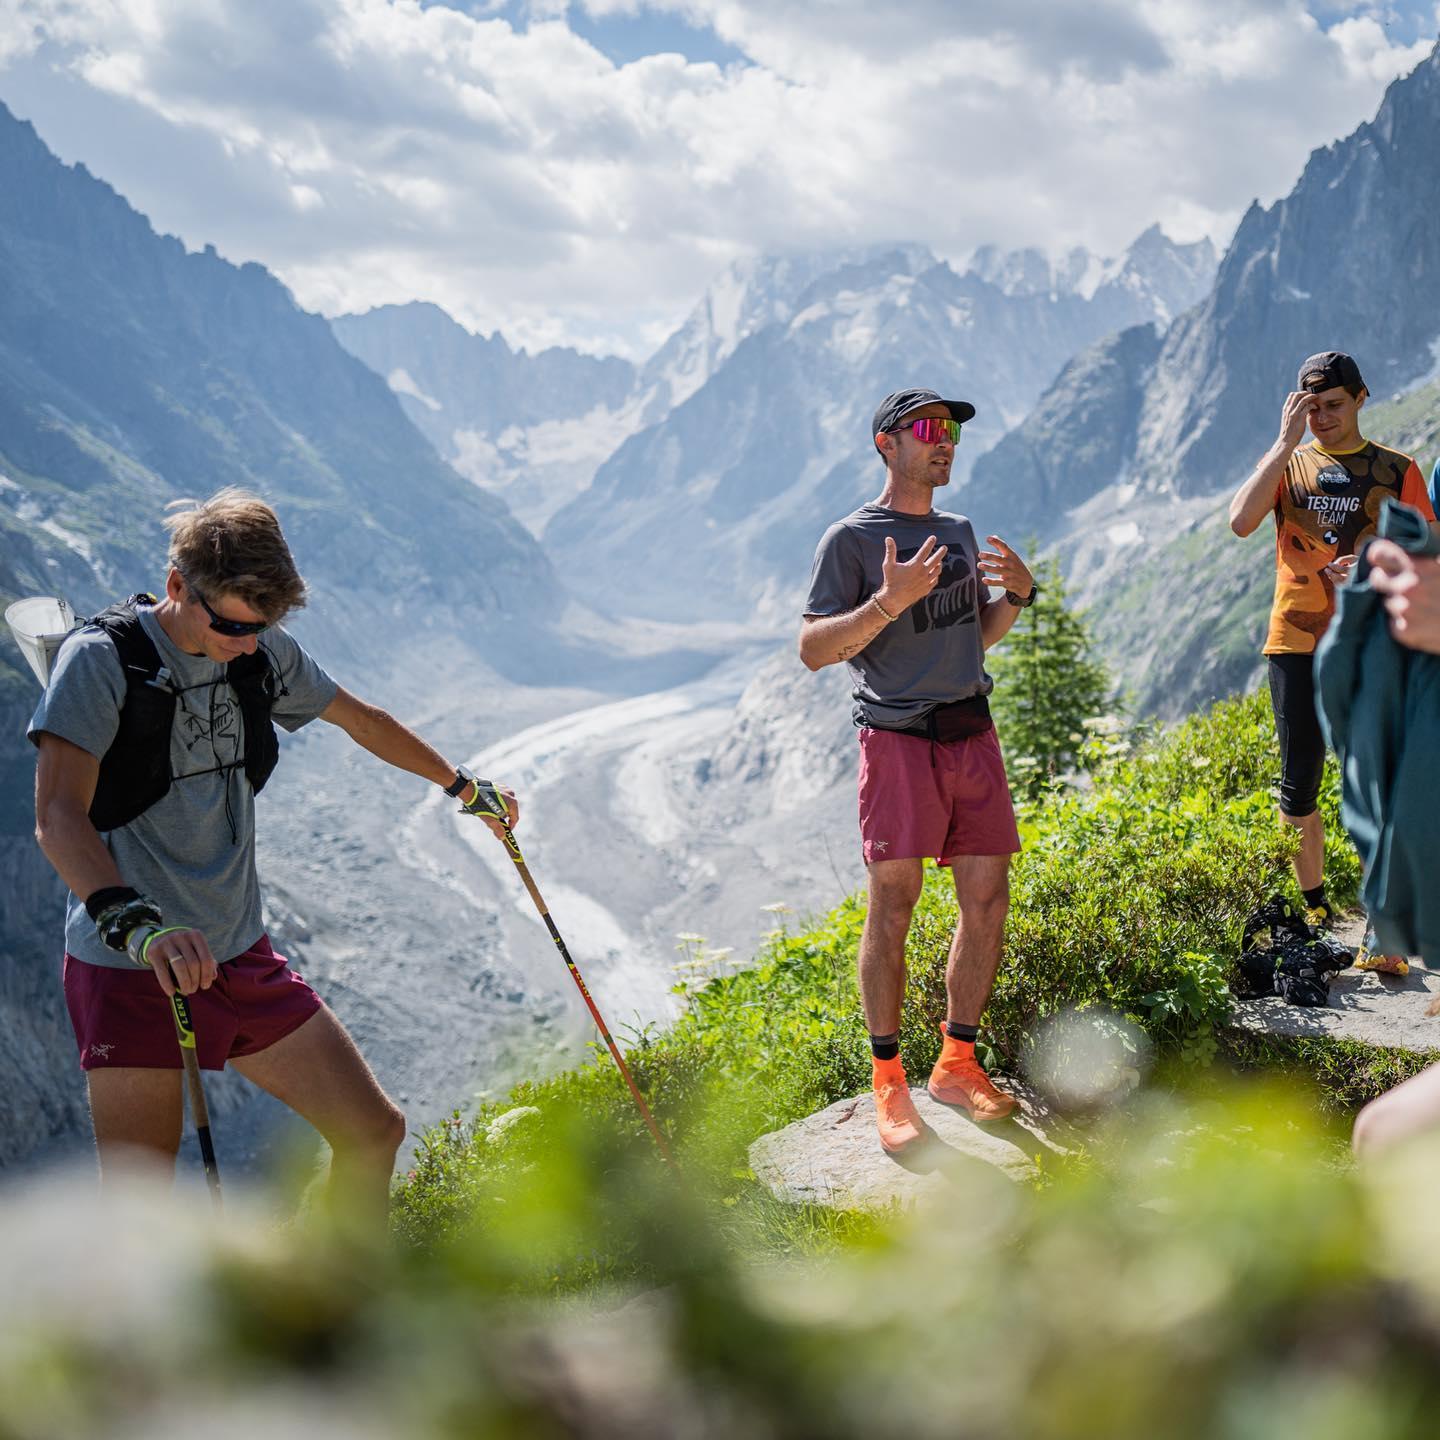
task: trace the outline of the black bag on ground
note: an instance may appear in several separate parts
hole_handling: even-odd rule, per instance
[[[1247,918],[1242,929],[1242,951],[1236,962],[1237,979],[1231,989],[1238,999],[1253,999],[1275,994],[1291,1004],[1318,1008],[1327,1004],[1330,977],[1353,963],[1353,952],[1334,938],[1310,927],[1297,907],[1283,894],[1275,894]]]

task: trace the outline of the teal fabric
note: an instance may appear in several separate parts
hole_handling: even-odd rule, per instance
[[[1317,702],[1327,738],[1341,760],[1343,820],[1364,862],[1363,900],[1383,952],[1423,957],[1429,965],[1440,963],[1440,761],[1440,657],[1410,650],[1391,638],[1382,596],[1371,588],[1367,547],[1362,550],[1350,582],[1339,588],[1336,616],[1316,651]],[[1414,554],[1438,553],[1425,519],[1411,507],[1386,500],[1377,532]]]

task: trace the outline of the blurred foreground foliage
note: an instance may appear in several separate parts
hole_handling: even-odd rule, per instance
[[[1156,1056],[1160,1078],[1089,1121],[1084,1147],[1022,1187],[977,1164],[936,1209],[866,1216],[776,1202],[747,1169],[751,1140],[869,1084],[868,1055],[853,974],[864,904],[854,898],[803,930],[778,929],[750,969],[706,976],[704,947],[692,936],[684,1016],[666,1032],[639,1035],[629,1059],[680,1157],[680,1180],[663,1167],[608,1058],[517,1088],[505,1102],[433,1128],[395,1194],[395,1245],[370,1246],[316,1217],[283,1231],[234,1213],[213,1227],[198,1196],[182,1209],[167,1195],[87,1197],[72,1190],[10,1200],[0,1270],[0,1440],[205,1434],[326,1437],[772,1436],[1191,1437],[1386,1440],[1432,1435],[1440,1387],[1440,1258],[1405,1219],[1440,1177],[1440,1149],[1409,1151],[1362,1175],[1349,1169],[1342,1127],[1304,1092],[1231,1080],[1210,1063],[1242,916],[1288,878],[1289,839],[1273,818],[1274,751],[1267,708],[1254,696],[1132,745],[1109,739],[1085,791],[1050,790],[1025,809],[1005,962],[983,1031],[991,1063],[1012,1073],[1030,1065],[1034,1035],[1062,1011],[1105,1013]],[[917,1080],[935,1057],[954,902],[945,872],[930,872],[912,933],[903,1056]],[[1332,895],[1352,895],[1358,876],[1347,847],[1329,856]],[[1334,775],[1322,801],[1335,821]]]
[[[1440,1150],[1409,1150],[1362,1174],[1337,1163],[1336,1139],[1305,1099],[1259,1087],[1198,1104],[1150,1090],[1096,1124],[1091,1154],[1041,1187],[1015,1186],[981,1165],[960,1174],[943,1204],[836,1229],[825,1254],[776,1254],[772,1216],[736,1210],[702,1178],[675,1184],[652,1157],[575,1112],[550,1122],[551,1146],[533,1152],[488,1224],[453,1228],[441,1243],[367,1248],[317,1223],[282,1231],[232,1209],[223,1226],[210,1223],[202,1196],[182,1208],[166,1190],[95,1198],[87,1187],[7,1197],[0,1277],[0,1434],[11,1440],[103,1437],[260,1436],[273,1440],[601,1437],[980,1437],[1231,1440],[1302,1435],[1308,1440],[1407,1440],[1432,1435],[1440,1390],[1440,1258],[1407,1217],[1440,1180]],[[633,1279],[559,1299],[536,1291],[604,1244],[626,1250]]]

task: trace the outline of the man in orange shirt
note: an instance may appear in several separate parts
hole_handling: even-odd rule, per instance
[[[1390,496],[1418,508],[1433,525],[1435,517],[1419,467],[1411,457],[1363,439],[1359,415],[1369,395],[1354,358],[1333,350],[1309,357],[1300,368],[1297,387],[1284,401],[1279,436],[1235,495],[1230,506],[1230,526],[1239,537],[1249,536],[1271,514],[1278,534],[1276,586],[1266,644],[1270,688],[1282,763],[1280,818],[1300,831],[1301,847],[1295,859],[1296,874],[1313,922],[1325,924],[1332,918],[1323,880],[1324,828],[1317,805],[1326,750],[1316,708],[1313,671],[1315,647],[1335,613],[1335,589],[1353,567],[1358,547],[1374,533],[1382,501]],[[1314,439],[1301,445],[1307,423]]]

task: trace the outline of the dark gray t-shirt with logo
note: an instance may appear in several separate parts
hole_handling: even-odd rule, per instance
[[[894,538],[901,562],[912,558],[929,535],[948,548],[937,587],[900,616],[846,664],[854,683],[852,716],[857,727],[903,728],[937,705],[988,694],[994,684],[984,668],[979,619],[989,593],[977,570],[978,546],[969,520],[936,510],[925,516],[909,515],[871,503],[863,506],[825,531],[815,556],[805,614],[819,618],[852,611],[882,587],[885,537]]]
[[[151,613],[142,609],[139,619],[179,691],[170,743],[172,783],[166,795],[132,822],[102,835],[124,881],[158,905],[167,922],[203,930],[214,956],[222,962],[245,952],[264,932],[254,855],[254,795],[243,773],[244,737],[238,703],[219,663],[180,652]],[[66,640],[27,733],[34,742],[42,732],[54,734],[101,758],[116,736],[127,685],[119,657],[109,637],[99,630],[84,630]],[[292,732],[318,716],[332,701],[338,687],[285,630],[273,627],[259,638],[281,683],[271,718]],[[96,965],[133,969],[128,957],[104,947],[79,897],[71,896],[66,917],[66,947],[71,956]]]

